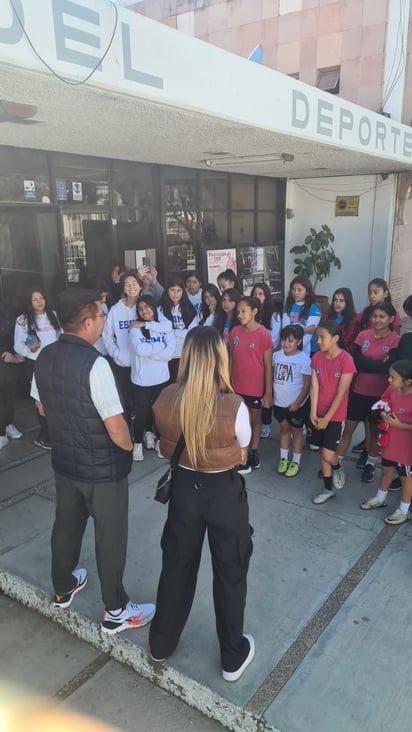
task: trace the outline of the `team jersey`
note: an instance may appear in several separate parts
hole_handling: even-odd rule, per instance
[[[386,336],[379,338],[375,338],[373,329],[368,329],[359,333],[354,342],[355,345],[360,347],[362,355],[373,361],[382,362],[388,357],[390,350],[396,348],[401,337],[396,333],[391,330]],[[360,366],[354,388],[354,392],[366,396],[380,396],[385,389],[387,384],[387,373],[374,373],[362,371]]]
[[[393,461],[402,465],[410,466],[412,463],[412,430],[403,430],[396,427],[390,427],[388,433],[388,438],[386,446],[382,450],[382,455],[385,459]],[[412,394],[400,395],[393,387],[388,387],[382,395],[382,399],[389,402],[391,409],[391,413],[395,415],[401,422],[408,424],[412,424]]]
[[[228,335],[228,342],[232,355],[231,381],[234,392],[247,396],[262,397],[265,390],[265,380],[264,355],[267,350],[272,350],[272,340],[270,334],[264,326],[260,326],[252,331],[248,331],[242,326],[235,326]]]

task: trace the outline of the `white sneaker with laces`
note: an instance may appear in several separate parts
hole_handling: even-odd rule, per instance
[[[12,424],[10,424],[6,426],[6,436],[11,439],[18,439],[22,437],[24,435]]]
[[[133,449],[133,461],[143,461],[144,458],[143,453],[143,447],[142,443],[135,443]]]
[[[8,439],[7,435],[1,436],[0,434],[0,450],[8,445]]]
[[[339,490],[343,488],[345,484],[345,475],[342,465],[337,468],[332,470],[332,483],[335,490]]]
[[[144,433],[143,441],[146,449],[149,450],[155,450],[156,448],[156,438],[153,432],[149,431],[148,431]]]
[[[104,634],[111,635],[118,633],[124,630],[142,627],[151,621],[155,612],[156,607],[153,603],[141,604],[137,604],[129,601],[124,609],[120,612],[116,614],[107,610],[105,610],[101,625],[101,629]]]
[[[155,449],[156,451],[157,457],[160,459],[164,459],[165,456],[161,453],[160,446],[160,440],[157,440]]]

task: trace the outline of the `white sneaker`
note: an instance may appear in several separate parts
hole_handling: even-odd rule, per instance
[[[153,432],[149,431],[146,431],[143,438],[144,445],[147,450],[155,450],[156,446],[156,438]]]
[[[244,634],[244,637],[249,641],[250,649],[248,655],[242,665],[237,670],[233,672],[228,672],[222,669],[223,680],[233,682],[238,680],[243,673],[247,667],[252,661],[254,657],[255,653],[255,645],[254,640],[252,636],[248,634]]]
[[[5,447],[7,446],[8,442],[8,438],[6,435],[2,436],[0,434],[0,450]]]
[[[161,453],[160,446],[160,440],[157,440],[156,444],[156,448],[157,457],[161,459],[163,459],[166,457]]]
[[[11,439],[18,439],[22,437],[24,435],[12,424],[10,424],[6,426],[6,436]]]
[[[142,443],[135,443],[133,449],[133,461],[143,461],[144,457],[143,456],[143,447]]]
[[[332,471],[332,483],[335,490],[340,490],[344,487],[345,483],[345,475],[342,466],[339,466],[339,467],[333,470]]]

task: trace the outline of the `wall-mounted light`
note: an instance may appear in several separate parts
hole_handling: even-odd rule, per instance
[[[254,164],[261,164],[271,162],[281,162],[285,163],[294,161],[294,155],[286,153],[269,153],[269,154],[238,156],[224,156],[214,159],[207,159],[203,162],[208,168],[224,166],[238,166]]]
[[[36,115],[38,110],[37,106],[33,105],[4,100],[0,100],[0,122],[11,122],[24,124],[36,122],[37,121],[32,119]]]

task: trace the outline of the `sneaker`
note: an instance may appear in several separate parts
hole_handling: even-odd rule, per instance
[[[142,443],[135,443],[133,449],[133,461],[143,461],[144,458],[143,453],[143,447]]]
[[[261,428],[260,437],[263,438],[268,438],[270,435],[270,425],[262,425]]]
[[[153,432],[149,431],[146,431],[143,438],[144,445],[147,450],[155,450],[156,448],[156,438]]]
[[[328,490],[324,488],[312,499],[312,503],[317,504],[315,505],[321,504],[325,502],[329,499],[335,497],[336,493],[334,489],[330,490]]]
[[[50,450],[52,449],[50,443],[47,441],[39,437],[34,440],[34,444],[39,447],[46,450]]]
[[[278,464],[277,471],[278,474],[285,474],[288,469],[289,465],[289,461],[287,459],[283,459],[281,458]]]
[[[362,453],[365,449],[366,451],[366,445],[365,440],[364,440],[359,443],[355,445],[352,449],[352,453]]]
[[[252,469],[248,461],[247,463],[241,464],[238,465],[238,473],[243,475],[251,473]]]
[[[368,452],[365,448],[361,453],[356,463],[356,468],[359,469],[363,470],[365,466],[368,454]]]
[[[167,659],[165,658],[158,658],[154,657],[152,653],[150,653],[150,657],[152,661],[159,663],[163,662]]]
[[[402,524],[410,519],[410,513],[405,514],[398,508],[389,516],[385,517],[384,522],[389,525],[398,525]]]
[[[253,449],[255,450],[251,450],[248,454],[248,462],[249,466],[253,469],[257,469],[260,468],[260,462],[259,453],[257,449]]]
[[[166,457],[161,453],[160,446],[160,440],[157,440],[155,448],[157,456],[159,459],[163,459]]]
[[[3,435],[5,436],[0,436],[0,450],[8,445],[8,439],[7,435]]]
[[[386,501],[379,501],[375,496],[365,501],[360,504],[361,509],[365,510],[369,510],[382,507],[386,507],[387,505]]]
[[[155,613],[156,606],[152,603],[142,604],[137,604],[129,601],[124,609],[119,614],[113,615],[110,611],[105,610],[103,618],[101,622],[101,629],[104,634],[111,635],[118,633],[124,630],[142,627],[151,621]]]
[[[388,490],[391,492],[395,492],[400,490],[401,486],[401,481],[399,477],[397,477],[393,479],[390,485]]]
[[[361,481],[364,482],[368,483],[373,481],[375,473],[375,467],[369,463],[366,463],[363,469],[363,471],[361,477]]]
[[[6,436],[11,439],[18,439],[22,437],[24,435],[12,424],[10,424],[6,426]]]
[[[345,484],[345,475],[342,465],[337,468],[332,470],[332,483],[335,490],[339,490],[343,488]]]
[[[308,446],[311,451],[319,451],[319,446],[315,445],[311,443],[309,443]]]
[[[241,676],[245,670],[252,661],[254,657],[255,653],[255,645],[254,640],[252,636],[248,634],[244,634],[244,637],[248,640],[250,648],[249,652],[245,660],[241,666],[235,671],[229,672],[222,670],[223,679],[226,681],[233,682],[238,680]]]
[[[54,598],[54,606],[64,609],[69,608],[75,595],[84,588],[87,583],[87,572],[84,568],[80,568],[72,572],[73,576],[77,581],[77,583],[73,589],[69,592],[61,596],[56,594]]]
[[[289,464],[287,469],[285,473],[284,472],[285,477],[294,477],[299,473],[301,469],[300,464],[292,461]]]

